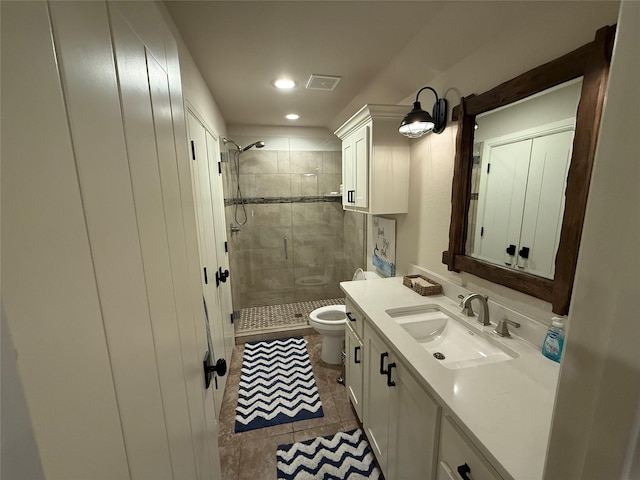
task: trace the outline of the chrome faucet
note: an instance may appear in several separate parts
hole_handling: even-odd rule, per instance
[[[482,310],[481,309],[480,315],[477,320],[480,323],[484,326],[490,325],[488,303],[488,296],[484,296],[478,293],[471,293],[462,299],[461,303],[462,307],[462,313],[470,317],[476,316],[472,308],[471,301],[474,299],[478,299],[480,302]]]

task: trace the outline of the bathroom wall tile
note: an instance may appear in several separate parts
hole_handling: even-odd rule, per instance
[[[257,248],[262,249],[266,248],[271,249],[279,249],[284,252],[284,239],[287,238],[290,246],[291,246],[292,232],[291,227],[277,226],[265,226],[263,227],[256,227],[252,232],[252,248]]]
[[[240,173],[266,174],[273,173],[278,173],[278,155],[276,150],[257,150],[253,149],[241,154],[240,159]]]
[[[329,174],[338,173],[335,169],[335,163],[333,157],[333,152],[328,151],[326,152],[322,152],[323,156],[322,161],[322,168],[321,172],[324,174]]]
[[[286,289],[282,289],[278,292],[270,291],[256,291],[254,290],[242,292],[242,308],[248,308],[256,306],[274,305],[285,304],[294,302],[294,288],[288,288]]]
[[[318,175],[311,173],[306,173],[301,175],[301,196],[319,196]]]
[[[334,184],[333,174],[319,174],[318,177],[318,195],[325,195],[329,194],[333,192],[339,192],[339,184]]]
[[[341,229],[333,228],[323,225],[311,225],[293,229],[293,244],[294,248],[305,246],[318,245],[329,246],[335,248],[342,247],[343,237],[342,239],[343,233]]]
[[[333,264],[335,260],[336,251],[334,245],[307,245],[305,246],[300,246],[295,248],[294,255],[294,267],[301,267],[318,265]]]
[[[290,154],[291,173],[320,173],[322,168],[322,152],[306,151],[292,151]]]
[[[248,204],[247,207],[250,219],[247,225],[254,226],[290,226],[291,220],[291,204]]]
[[[293,268],[293,257],[291,247],[288,248],[289,252],[286,259],[284,253],[284,248],[270,249],[252,250],[259,259],[253,266],[259,266],[259,269],[268,271],[286,268]]]
[[[262,174],[256,176],[255,197],[287,197],[291,196],[291,182],[289,174]]]
[[[333,177],[333,184],[336,185],[337,185],[337,189],[338,193],[340,190],[340,186],[343,182],[342,173],[336,173],[332,175]]]
[[[293,268],[282,268],[284,269],[262,270],[256,270],[251,272],[252,274],[240,280],[243,287],[243,289],[247,291],[251,290],[260,291],[274,291],[290,288],[293,284]]]
[[[257,176],[254,174],[240,174],[239,178],[240,180],[240,189],[243,197],[247,198],[256,197],[256,186]],[[236,183],[234,179],[233,184],[233,189],[232,198],[236,198],[236,192],[235,187]]]
[[[281,151],[277,151],[277,157],[278,173],[285,174],[291,172],[290,159],[290,151],[285,151],[279,150]]]
[[[342,151],[333,151],[332,154],[332,160],[334,164],[334,173],[342,173]]]
[[[290,175],[291,187],[291,197],[302,197],[302,174],[295,173]]]
[[[344,211],[342,208],[342,204],[338,202],[328,202],[323,204],[323,211],[324,223],[333,229],[338,230],[344,230]]]
[[[324,215],[324,210],[323,203],[294,203],[292,206],[292,222],[295,227],[314,225],[319,225],[323,223]]]

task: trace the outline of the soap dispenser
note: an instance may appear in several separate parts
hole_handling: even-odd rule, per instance
[[[565,336],[564,321],[562,317],[552,317],[552,324],[549,328],[542,346],[542,354],[552,360],[559,363],[561,359]]]

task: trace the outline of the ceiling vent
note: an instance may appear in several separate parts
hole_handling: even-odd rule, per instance
[[[321,90],[327,90],[329,91],[334,90],[337,85],[340,81],[342,77],[334,76],[312,74],[309,79],[306,85],[306,89]]]

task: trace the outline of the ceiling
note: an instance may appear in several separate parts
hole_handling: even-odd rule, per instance
[[[195,61],[228,125],[317,126],[334,129],[365,103],[411,103],[414,92],[506,29],[515,29],[522,22],[535,20],[542,22],[554,5],[568,2],[404,1],[247,1],[164,1],[166,6]],[[342,80],[333,91],[308,90],[305,86],[311,74],[341,76]],[[270,82],[284,74],[298,82],[296,89],[288,91],[276,90]],[[296,112],[301,118],[294,122],[285,119],[284,114]]]

